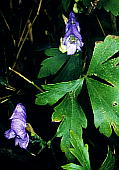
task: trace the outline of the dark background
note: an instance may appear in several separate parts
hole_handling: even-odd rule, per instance
[[[68,17],[69,13],[72,9],[72,2],[67,11],[64,10],[60,0],[49,0],[43,1],[39,15],[35,21],[32,28],[33,30],[33,42],[31,42],[29,35],[23,46],[18,59],[16,61],[16,55],[18,51],[18,46],[14,46],[13,39],[14,38],[17,44],[22,31],[28,18],[30,12],[31,12],[30,21],[32,21],[36,15],[38,6],[38,0],[24,0],[20,5],[18,0],[9,1],[7,0],[1,0],[0,3],[0,81],[4,80],[5,84],[1,83],[0,88],[0,97],[11,95],[9,100],[0,103],[0,166],[2,167],[12,169],[45,170],[54,170],[61,169],[60,166],[66,164],[67,162],[65,155],[60,151],[60,138],[55,138],[50,148],[46,147],[39,155],[35,156],[31,155],[32,152],[37,154],[37,146],[33,147],[29,144],[28,151],[22,149],[14,146],[14,140],[8,140],[4,138],[4,131],[10,128],[10,123],[9,118],[13,110],[17,103],[23,103],[27,111],[27,122],[30,122],[36,133],[42,137],[46,141],[50,140],[54,136],[58,126],[58,123],[51,122],[51,117],[53,110],[53,108],[49,106],[39,106],[35,105],[35,96],[39,91],[23,79],[14,73],[9,71],[7,67],[12,67],[14,62],[16,63],[14,70],[15,69],[29,79],[39,85],[44,84],[44,79],[38,80],[37,76],[41,66],[41,62],[48,57],[44,54],[44,50],[51,47],[58,47],[59,43],[60,37],[64,35],[64,31],[65,25],[62,19],[62,13]],[[117,30],[116,33],[112,26],[111,16],[110,12],[107,12],[103,9],[96,8],[91,14],[87,15],[87,10],[83,5],[83,12],[75,15],[80,24],[82,37],[85,44],[83,48],[83,53],[84,57],[87,56],[87,69],[91,58],[95,41],[104,39],[104,35],[100,27],[96,17],[97,16],[102,25],[106,35],[111,34],[118,35],[119,25],[119,18],[117,17]],[[116,146],[118,151],[118,138],[113,134],[110,139],[100,134],[93,124],[93,116],[89,101],[86,96],[88,95],[87,91],[82,91],[81,95],[83,96],[82,103],[84,111],[88,111],[89,115],[87,115],[88,122],[88,128],[83,132],[84,140],[89,145],[90,151],[90,157],[92,169],[97,170],[106,156],[108,143],[112,148]],[[46,79],[50,83],[52,83],[52,76]],[[9,85],[15,89],[13,90],[7,89]],[[117,157],[117,163],[118,161],[118,155]]]

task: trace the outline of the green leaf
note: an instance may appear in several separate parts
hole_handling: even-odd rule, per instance
[[[119,15],[119,0],[107,0],[109,1],[105,1],[105,2],[104,6],[103,6],[106,11],[109,12],[109,10],[112,14],[116,16]]]
[[[114,130],[118,136],[119,134],[119,94],[119,87],[117,88],[109,86],[99,82],[99,81],[91,79],[92,78],[87,78],[87,85],[90,98],[92,106],[92,107],[94,114],[94,122],[97,129],[99,127],[100,132],[109,137],[112,133],[112,129],[111,126],[113,126]]]
[[[94,122],[97,129],[99,127],[100,132],[109,137],[111,135],[112,131],[112,127],[117,135],[119,136],[119,85],[119,76],[118,78],[119,72],[119,57],[112,57],[113,55],[119,51],[119,37],[117,36],[110,36],[110,35],[105,38],[104,42],[102,42],[96,43],[92,59],[89,68],[87,75],[88,75],[86,79],[89,94],[94,114]]]
[[[101,78],[105,78],[105,73],[107,77],[108,75],[108,78],[110,78],[115,75],[115,76],[117,80],[117,75],[114,74],[118,71],[118,67],[116,67],[116,62],[118,65],[118,58],[115,58],[111,60],[111,56],[112,56],[119,51],[119,36],[108,35],[105,39],[103,43],[103,41],[96,42],[93,54],[93,57],[92,57],[90,65],[88,71],[88,75],[96,74],[98,75],[96,76],[101,75]],[[105,65],[108,65],[109,69],[111,69],[112,69],[114,73],[113,74],[109,71],[105,69]]]
[[[58,56],[62,54],[59,50],[58,48],[49,48],[44,51],[45,55],[49,56],[53,56],[54,57],[58,55]]]
[[[58,48],[50,48],[46,50],[45,49],[45,53],[48,57],[49,56],[51,57],[46,59],[41,63],[41,67],[38,76],[38,78],[41,78],[54,75],[57,74],[54,79],[53,82],[57,82],[68,81],[76,79],[78,79],[82,73],[82,53],[80,52],[79,54],[73,55],[68,55],[65,53],[61,53]]]
[[[74,148],[70,148],[70,152],[76,157],[82,166],[85,170],[89,170],[91,169],[90,164],[88,149],[88,145],[84,145],[83,140],[78,134],[74,133],[75,132],[71,130],[70,133],[71,140],[70,138],[70,140],[73,147]]]
[[[57,122],[62,120],[62,123],[61,121],[60,125],[57,130],[57,137],[62,137],[61,142],[61,149],[64,153],[65,151],[66,156],[68,159],[72,159],[72,155],[69,151],[70,145],[71,147],[70,138],[70,130],[72,130],[76,132],[81,138],[82,136],[82,128],[86,128],[87,126],[87,120],[83,111],[77,100],[77,95],[79,94],[79,90],[81,90],[81,89],[80,85],[78,91],[73,91],[67,94],[63,100],[59,105],[54,108],[55,112],[54,112],[52,117],[52,121]]]
[[[52,56],[52,57],[45,59],[41,64],[42,66],[39,72],[38,77],[39,78],[41,78],[49,76],[56,74],[58,70],[62,67],[64,63],[68,60],[69,56],[67,56],[67,55],[60,52],[58,48],[52,48],[45,50],[45,54],[48,56]]]
[[[70,170],[86,170],[84,168],[80,166],[73,163],[71,163],[61,166],[63,169]]]
[[[44,105],[48,104],[52,105],[56,103],[58,100],[64,96],[65,96],[61,103],[53,109],[55,110],[55,111],[52,116],[52,121],[57,122],[58,122],[62,121],[57,131],[57,137],[62,137],[61,142],[61,147],[62,151],[66,153],[67,158],[70,159],[72,158],[72,154],[69,152],[70,142],[70,133],[69,133],[71,129],[75,131],[78,135],[82,136],[82,127],[86,128],[87,124],[87,121],[84,113],[80,105],[78,104],[77,97],[80,92],[82,88],[83,82],[84,79],[82,78],[80,79],[67,82],[58,83],[54,84],[44,85],[43,87],[46,91],[42,93],[38,94],[35,102],[39,105]]]
[[[59,73],[54,80],[54,82],[58,82],[65,81],[75,80],[79,78],[82,73],[82,54],[81,52],[79,53],[74,55],[70,55],[69,59],[65,63]]]
[[[112,153],[110,148],[108,148],[108,152],[106,157],[104,161],[99,169],[100,170],[113,170],[114,168],[115,162],[115,158],[113,154]]]
[[[75,90],[78,87],[82,87],[83,81],[83,79],[79,79],[77,80],[66,82],[58,83],[54,84],[44,85],[42,86],[44,90],[46,90],[45,92],[37,94],[36,97],[35,103],[38,105],[45,105],[47,104],[52,105],[54,104],[68,92]]]

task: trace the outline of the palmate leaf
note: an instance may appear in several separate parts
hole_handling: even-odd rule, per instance
[[[42,66],[39,72],[38,77],[39,78],[41,78],[53,75],[57,73],[57,72],[68,59],[70,57],[68,56],[67,55],[60,52],[58,48],[50,48],[46,50],[45,49],[45,53],[48,57],[49,56],[51,57],[46,59],[41,63]]]
[[[50,57],[48,58],[43,61],[42,61],[40,70],[38,76],[38,78],[42,78],[55,75],[53,79],[53,82],[57,82],[68,81],[72,80],[77,79],[79,78],[82,72],[82,53],[80,52],[79,54],[73,55],[68,55],[65,53],[61,53],[58,48],[50,48],[46,50],[45,49],[45,54]]]
[[[55,82],[59,82],[66,81],[75,80],[79,78],[82,73],[82,65],[83,67],[82,62],[82,54],[80,51],[79,53],[74,55],[70,55],[69,59],[66,61],[59,73],[53,81]]]
[[[37,95],[36,101],[35,101],[37,105],[45,105],[47,104],[52,105],[54,104],[60,99],[64,96],[65,96],[59,105],[58,105],[54,108],[54,112],[52,116],[52,121],[55,122],[61,122],[57,130],[57,137],[62,137],[61,142],[61,148],[63,152],[65,152],[68,159],[72,159],[72,155],[69,150],[70,144],[70,131],[71,129],[75,132],[81,137],[82,137],[82,128],[86,128],[87,124],[87,121],[84,113],[80,105],[78,104],[77,97],[80,92],[82,88],[83,82],[84,79],[82,78],[80,79],[67,82],[58,83],[54,84],[44,85],[43,87],[46,91]]]
[[[119,37],[117,36],[112,36],[110,35],[105,38],[104,42],[102,42],[96,43],[94,51],[92,58],[87,75],[86,81],[91,102],[94,115],[94,122],[97,129],[99,127],[100,132],[109,137],[111,135],[112,131],[112,127],[117,135],[119,136],[119,58],[117,54],[119,50]],[[116,54],[116,56],[112,55]]]

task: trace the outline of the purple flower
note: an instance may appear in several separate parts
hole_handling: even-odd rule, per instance
[[[81,47],[82,47],[84,43],[82,41],[82,37],[81,37],[79,24],[76,20],[75,16],[73,12],[70,12],[68,22],[66,23],[65,34],[64,38],[63,39],[62,44],[66,46],[67,55],[72,55],[76,52],[81,51]]]
[[[13,112],[12,116],[10,117],[11,123],[11,129],[10,129],[6,131],[5,132],[4,134],[7,139],[15,138],[15,146],[18,145],[22,148],[26,149],[28,145],[29,141],[29,136],[27,132],[26,131],[26,110],[24,106],[20,103],[18,104],[17,105],[14,111]]]

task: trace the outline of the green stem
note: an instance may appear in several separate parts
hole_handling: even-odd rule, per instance
[[[10,67],[9,66],[9,70],[12,71],[21,77],[29,83],[31,84],[41,92],[43,92],[43,90],[32,81],[27,78],[20,73]]]

